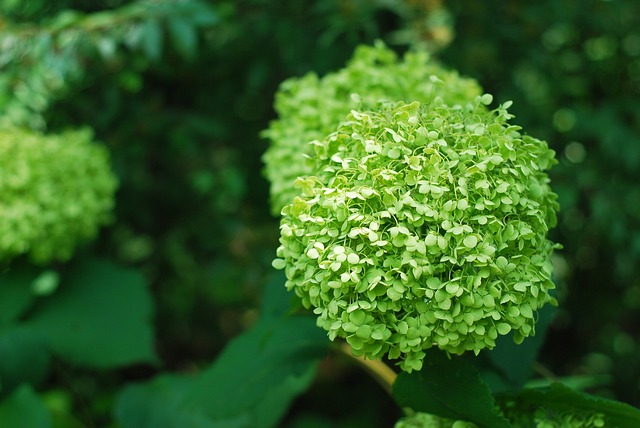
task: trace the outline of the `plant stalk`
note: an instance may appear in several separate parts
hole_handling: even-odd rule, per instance
[[[392,386],[398,376],[390,367],[383,362],[378,360],[370,360],[363,357],[354,356],[348,343],[341,343],[338,348],[343,354],[354,360],[363,368],[390,394]]]

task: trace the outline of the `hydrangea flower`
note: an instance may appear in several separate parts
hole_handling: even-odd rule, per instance
[[[296,179],[301,194],[282,210],[281,236],[274,267],[285,269],[288,289],[293,290],[318,317],[318,325],[327,330],[330,338],[343,337],[350,345],[354,354],[377,360],[386,355],[407,371],[420,369],[426,351],[434,346],[454,355],[494,348],[497,337],[512,332],[516,343],[533,334],[537,309],[554,300],[549,293],[552,288],[550,254],[555,246],[545,236],[556,221],[556,195],[551,191],[546,170],[555,163],[554,153],[544,142],[522,133],[519,127],[508,123],[510,116],[504,105],[493,111],[485,107],[493,101],[487,93],[467,103],[450,105],[437,95],[430,103],[381,102],[370,110],[352,111],[333,133],[312,143],[315,153],[308,165],[313,174]]]
[[[109,220],[109,215],[114,203],[113,198],[117,183],[110,169],[108,154],[103,147],[92,142],[92,134],[87,131],[72,131],[57,135],[45,135],[25,130],[5,129],[0,131],[0,260],[5,261],[26,253],[34,263],[43,264],[56,260],[68,260],[78,244],[94,237],[99,227]]]
[[[294,78],[284,81],[276,95],[275,108],[279,116],[262,135],[270,139],[270,145],[264,156],[265,174],[270,182],[271,207],[274,215],[278,215],[283,207],[291,202],[300,193],[293,183],[297,177],[312,174],[311,168],[305,163],[305,155],[313,152],[308,142],[323,138],[334,130],[352,109],[369,109],[381,100],[429,102],[439,96],[447,105],[464,104],[481,94],[481,89],[475,80],[461,77],[457,72],[447,70],[431,60],[426,52],[409,52],[402,59],[380,42],[373,46],[359,46],[345,68],[320,78],[314,72],[300,78]]]

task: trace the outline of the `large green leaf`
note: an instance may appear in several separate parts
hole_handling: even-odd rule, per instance
[[[538,313],[539,320],[536,324],[536,335],[525,339],[521,344],[516,344],[513,340],[513,333],[505,336],[500,336],[496,341],[496,348],[490,351],[486,351],[482,353],[483,358],[486,357],[490,364],[492,369],[503,381],[503,387],[498,389],[510,389],[515,390],[521,388],[530,377],[534,363],[543,344],[547,331],[556,313],[556,308],[550,305],[545,305]],[[499,392],[496,388],[492,388],[494,392]],[[493,385],[498,383],[488,382]]]
[[[116,419],[125,427],[156,427],[160,428],[181,427],[186,428],[207,427],[206,423],[200,424],[198,421],[200,417],[186,412],[183,405],[184,397],[194,381],[193,377],[173,375],[161,375],[146,383],[125,388],[119,396],[115,411]]]
[[[393,386],[393,394],[398,404],[402,407],[409,407],[415,411],[428,413],[451,419],[462,420],[473,422],[481,427],[492,428],[510,428],[511,424],[496,411],[494,399],[488,387],[481,379],[478,370],[463,358],[454,356],[449,357],[440,350],[434,349],[428,351],[421,370],[410,374],[404,372],[399,375]]]
[[[287,314],[292,312],[292,307],[296,304],[294,299],[298,299],[296,295],[288,291],[283,285],[286,281],[286,277],[283,271],[272,270],[265,279],[260,312],[261,320],[264,321],[281,318]]]
[[[291,316],[278,319],[261,320],[255,326],[232,341],[213,364],[202,373],[190,379],[175,376],[158,378],[146,384],[127,387],[119,397],[116,407],[116,419],[126,428],[214,427],[255,428],[271,427],[276,425],[294,398],[308,387],[313,378],[317,364],[326,351],[328,341],[324,332],[317,328],[313,317]]]
[[[49,346],[54,353],[71,362],[98,368],[112,368],[134,363],[154,361],[152,319],[152,302],[141,275],[133,271],[119,267],[103,261],[87,259],[75,263],[62,277],[60,288],[51,296],[43,299],[40,305],[35,307],[32,315],[25,323],[26,328],[46,339]]]
[[[22,266],[12,266],[0,274],[0,327],[18,318],[29,306],[35,297],[32,288],[33,282],[39,274],[39,270],[30,267]]]
[[[36,384],[43,380],[47,373],[49,366],[49,354],[45,340],[39,335],[33,331],[19,326],[0,332],[0,396],[13,389],[19,385],[26,382]]]
[[[517,408],[530,409],[543,408],[560,413],[567,412],[573,414],[578,414],[582,412],[604,414],[606,426],[621,428],[640,428],[640,410],[625,403],[599,397],[574,390],[560,383],[555,383],[546,388],[536,389],[524,389],[517,394],[504,396],[516,402]]]
[[[10,428],[14,427],[25,428],[47,428],[51,427],[51,421],[49,413],[40,399],[33,391],[29,385],[24,385],[17,389],[6,399],[0,402],[0,427],[5,427]]]
[[[211,420],[234,419],[241,415],[251,414],[250,426],[256,428],[273,426],[279,419],[293,397],[304,390],[311,381],[314,374],[316,364],[325,353],[328,341],[325,333],[316,327],[314,318],[298,316],[285,318],[276,322],[257,325],[253,330],[233,341],[225,350],[214,365],[200,376],[186,400],[192,405],[204,405],[204,411]],[[214,395],[210,387],[215,384],[217,388]]]

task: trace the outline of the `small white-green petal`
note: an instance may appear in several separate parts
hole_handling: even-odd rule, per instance
[[[279,270],[283,269],[286,267],[286,263],[285,260],[281,259],[277,258],[279,259],[275,259],[272,261],[272,265],[275,269]]]
[[[463,243],[464,246],[471,249],[471,248],[475,248],[478,242],[478,239],[473,235],[468,235],[468,236],[464,238]]]

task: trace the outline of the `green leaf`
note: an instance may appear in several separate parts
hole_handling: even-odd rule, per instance
[[[424,412],[451,419],[468,421],[487,428],[511,428],[510,423],[496,412],[495,403],[488,386],[483,383],[476,368],[461,357],[449,357],[441,351],[432,349],[427,352],[423,367],[420,371],[409,374],[405,372],[400,373],[393,387],[393,394],[398,404],[402,407],[408,407],[417,412]]]
[[[279,271],[271,271],[264,282],[263,296],[261,302],[261,320],[279,319],[291,312],[292,306],[292,299],[296,297],[283,286],[286,280],[285,272]]]
[[[0,333],[0,391],[4,393],[13,389],[23,383],[37,384],[43,380],[48,372],[50,356],[45,340],[34,331],[17,326]]]
[[[202,1],[191,0],[191,1],[180,4],[179,11],[182,16],[190,21],[193,25],[200,26],[211,26],[219,22],[219,18],[218,14],[212,5]]]
[[[640,410],[625,403],[588,394],[574,390],[560,383],[555,383],[548,387],[540,389],[525,389],[514,395],[504,395],[517,402],[518,407],[536,409],[541,407],[558,412],[568,412],[574,414],[582,411],[587,412],[600,413],[605,416],[605,425],[620,428],[635,428],[640,427]]]
[[[22,267],[12,266],[8,271],[0,273],[0,327],[7,324],[16,319],[29,307],[35,297],[32,291],[32,284],[38,275],[39,270],[29,267]]]
[[[29,385],[23,385],[4,401],[0,402],[0,427],[40,428],[47,428],[51,427],[51,423],[50,416],[42,401],[33,391]]]
[[[175,18],[167,20],[168,27],[171,37],[172,44],[179,54],[183,56],[183,58],[190,60],[194,58],[196,54],[198,41],[196,28],[188,21],[180,18]]]
[[[185,414],[183,403],[186,393],[193,383],[194,377],[171,375],[162,375],[145,384],[126,387],[119,396],[115,411],[115,418],[125,427],[182,427],[186,428],[199,427],[210,427],[205,420],[201,425],[198,421],[200,417],[193,414]]]
[[[201,374],[190,379],[175,376],[158,378],[149,383],[127,387],[119,397],[116,407],[116,418],[125,428],[212,427],[260,428],[275,426],[295,397],[307,388],[313,378],[317,364],[327,350],[328,341],[324,332],[316,327],[313,317],[292,316],[278,319],[261,320],[251,329],[232,341],[213,364]]]
[[[490,351],[483,352],[489,361],[493,369],[506,383],[505,387],[508,389],[518,389],[522,387],[529,378],[531,374],[533,365],[546,336],[546,332],[550,325],[556,313],[556,308],[550,305],[546,305],[538,311],[538,321],[536,325],[536,335],[525,339],[521,344],[516,344],[513,340],[513,333],[505,336],[499,336],[496,342],[496,348]],[[494,393],[499,390],[493,389]]]
[[[139,38],[137,43],[149,60],[157,61],[161,58],[163,51],[163,33],[160,22],[157,20],[149,20],[140,24],[138,28],[139,34],[138,33]]]
[[[93,260],[82,260],[71,266],[62,278],[60,287],[52,296],[42,299],[41,305],[35,308],[32,317],[25,322],[26,327],[45,338],[53,352],[71,362],[99,368],[112,368],[134,363],[154,361],[152,319],[152,302],[141,275],[133,271],[121,268],[103,261]]]
[[[326,353],[328,341],[324,332],[316,327],[315,318],[298,316],[285,318],[277,322],[261,324],[229,345],[211,368],[202,374],[189,394],[188,402],[203,405],[207,415],[212,419],[232,419],[249,411],[252,417],[251,427],[266,427],[275,425],[286,409],[291,399],[306,388],[312,380],[317,362]],[[212,391],[210,387],[215,384],[218,393],[215,402],[210,402]]]

